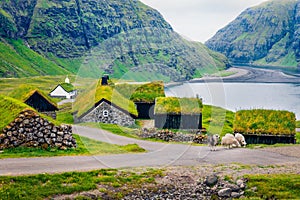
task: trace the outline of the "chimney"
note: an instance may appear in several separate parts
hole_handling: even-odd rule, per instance
[[[102,76],[101,85],[108,85],[109,76],[108,75],[104,75]]]

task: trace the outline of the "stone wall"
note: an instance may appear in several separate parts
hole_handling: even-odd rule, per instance
[[[169,142],[191,142],[201,144],[206,144],[207,142],[207,137],[202,130],[198,130],[190,131],[190,133],[173,132],[173,131],[166,129],[160,130],[156,128],[152,128],[148,129],[147,128],[143,128],[138,135],[139,137],[144,138],[153,138],[163,140]]]
[[[63,150],[70,148],[76,148],[76,142],[72,135],[72,127],[69,125],[65,125],[57,126],[45,119],[41,117],[35,112],[31,110],[26,110],[21,112],[17,118],[7,126],[0,133],[0,149],[12,148],[21,146],[28,147],[40,147],[45,148],[52,147],[56,147]]]
[[[46,112],[41,112],[41,113],[50,117],[54,119],[56,119],[57,115],[56,116],[56,111],[48,111]]]
[[[90,112],[78,120],[81,122],[98,122],[112,124],[117,124],[123,126],[130,126],[135,124],[135,120],[128,114],[104,101],[103,101],[95,108]],[[103,115],[106,110],[107,112],[107,116]]]

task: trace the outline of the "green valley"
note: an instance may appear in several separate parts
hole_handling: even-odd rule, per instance
[[[29,0],[21,1],[0,1],[0,77],[22,77],[46,75],[57,75],[76,74],[80,76],[98,78],[104,73],[109,73],[112,77],[125,79],[146,80],[180,81],[200,77],[206,73],[212,73],[230,66],[227,60],[222,54],[211,51],[202,44],[185,40],[171,28],[159,12],[136,0],[124,1],[111,0],[107,1],[94,0],[90,1],[76,0],[63,1],[53,0]],[[149,76],[143,76],[145,70]]]

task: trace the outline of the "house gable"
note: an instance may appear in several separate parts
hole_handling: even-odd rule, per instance
[[[69,99],[74,97],[75,95],[76,97],[77,91],[72,89],[74,87],[70,84],[64,83],[62,84],[60,84],[55,87],[56,88],[52,90],[49,94],[49,96],[54,97],[61,98],[65,98]]]
[[[130,126],[134,124],[136,116],[123,109],[109,101],[103,98],[98,102],[94,105],[94,107],[90,109],[85,113],[77,119],[81,122],[97,122],[113,124],[117,124],[123,126]]]
[[[37,110],[39,111],[46,110],[50,111],[54,111],[58,110],[57,106],[48,95],[45,94],[41,91],[34,87],[25,85],[21,85],[20,87],[15,90],[11,92],[9,96],[13,98],[17,99],[31,106]],[[46,105],[41,105],[44,104]]]
[[[40,112],[47,112],[52,111],[56,111],[59,109],[56,106],[51,103],[40,94],[39,92],[35,91],[32,95],[27,98],[24,103],[25,103],[30,106],[34,108]]]
[[[50,96],[55,97],[66,97],[69,93],[62,87],[60,86],[62,85],[57,85],[55,89],[52,90],[49,94]]]
[[[97,86],[91,85],[93,86],[88,89],[80,93],[78,97],[77,97],[73,107],[76,112],[78,113],[78,116],[82,116],[90,110],[95,107],[96,104],[98,103],[103,99],[107,100],[108,102],[112,102],[114,103],[112,104],[128,113],[132,114],[133,117],[138,115],[135,104],[127,98],[126,98],[120,94],[120,93],[110,86],[103,86],[98,84]]]

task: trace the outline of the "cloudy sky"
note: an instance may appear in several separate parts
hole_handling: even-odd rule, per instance
[[[197,41],[204,42],[214,35],[218,30],[226,25],[231,21],[235,19],[242,11],[249,7],[258,5],[267,0],[140,0],[144,3],[158,10],[177,32],[190,39]]]

